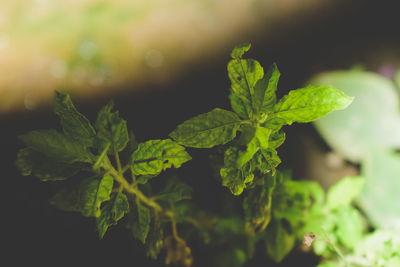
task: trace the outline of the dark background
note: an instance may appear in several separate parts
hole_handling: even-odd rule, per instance
[[[94,220],[83,217],[79,214],[62,212],[48,204],[48,200],[58,188],[59,184],[42,182],[33,177],[21,177],[14,165],[17,152],[23,146],[16,136],[30,130],[59,127],[58,120],[49,107],[40,110],[3,115],[0,119],[0,148],[2,181],[1,237],[3,260],[10,258],[8,266],[20,266],[27,263],[39,266],[82,265],[97,266],[113,265],[148,266],[164,266],[163,261],[154,261],[146,258],[143,246],[132,238],[131,234],[121,226],[114,227],[99,241]],[[322,70],[345,69],[357,64],[364,64],[368,70],[376,70],[383,64],[389,62],[396,65],[400,54],[399,13],[392,1],[350,1],[333,10],[321,13],[317,12],[311,17],[294,19],[286,25],[282,23],[273,34],[263,38],[261,34],[249,34],[242,39],[251,41],[254,46],[247,56],[255,58],[266,68],[271,62],[276,62],[282,74],[279,85],[279,93],[283,94],[292,89],[301,87],[312,74]],[[166,138],[176,125],[195,115],[209,111],[216,107],[229,108],[228,95],[229,83],[226,70],[230,49],[210,61],[189,65],[179,78],[159,88],[135,88],[134,84],[127,85],[128,89],[114,97],[116,106],[122,117],[128,121],[128,127],[134,131],[139,141],[157,138]],[[206,157],[202,151],[188,150],[194,159],[182,167],[182,174],[189,175],[187,169],[196,169],[187,178],[189,183],[196,187],[196,191],[206,190],[208,196],[197,194],[194,198],[205,206],[215,206],[223,189],[211,176],[211,170],[207,166]],[[311,125],[296,125],[287,129],[287,142],[278,150],[283,162],[282,166],[294,169],[295,178],[302,176],[300,157],[306,157],[307,151],[300,151],[301,134],[318,138]],[[80,111],[94,121],[98,109],[109,100],[104,98],[74,102]],[[304,260],[300,266],[314,266],[316,258],[294,253],[279,266],[298,266],[300,260]],[[193,248],[197,266],[202,266],[203,259],[207,259],[207,247]],[[260,254],[246,266],[275,266]],[[322,147],[327,147],[318,139]]]

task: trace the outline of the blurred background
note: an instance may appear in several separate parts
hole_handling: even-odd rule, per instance
[[[55,90],[69,92],[79,110],[93,121],[97,111],[110,97],[114,99],[122,117],[128,121],[128,127],[134,131],[139,141],[155,138],[165,138],[177,124],[197,114],[219,107],[229,108],[228,91],[230,85],[227,75],[226,67],[231,49],[240,42],[252,42],[252,48],[248,56],[255,58],[266,68],[275,61],[282,74],[279,85],[281,95],[311,82],[336,83],[332,76],[313,76],[319,73],[336,70],[350,70],[365,73],[361,81],[377,74],[392,91],[374,110],[378,110],[389,102],[396,117],[386,125],[397,125],[398,99],[396,85],[400,80],[397,70],[400,65],[400,38],[398,12],[392,1],[340,0],[173,0],[135,1],[115,0],[24,0],[0,1],[0,129],[2,182],[3,230],[7,233],[1,238],[15,262],[28,259],[33,263],[50,264],[85,262],[96,264],[121,264],[136,260],[142,263],[131,266],[163,266],[163,261],[155,262],[144,258],[144,249],[127,234],[125,229],[114,229],[113,233],[99,243],[94,222],[81,216],[55,210],[47,201],[58,185],[45,184],[34,178],[20,176],[14,165],[18,149],[22,147],[16,136],[29,130],[58,127],[58,121],[52,111],[52,100]],[[322,123],[315,128],[310,125],[297,125],[288,130],[286,143],[279,152],[286,167],[293,169],[295,177],[318,180],[326,188],[345,175],[358,175],[365,151],[362,146],[354,153],[336,145],[339,141],[328,135],[330,123]],[[385,128],[385,135],[376,137],[384,140],[400,131],[400,126]],[[391,142],[376,145],[398,150],[400,142],[395,137]],[[208,179],[211,170],[203,170],[196,179]],[[363,131],[359,131],[344,147],[350,147]],[[363,94],[363,85],[359,85],[360,91],[347,93],[351,95]],[[265,262],[254,262],[248,266],[265,266]],[[364,111],[369,105],[358,108]],[[352,76],[346,80],[360,79]],[[371,143],[367,137],[365,143]]]

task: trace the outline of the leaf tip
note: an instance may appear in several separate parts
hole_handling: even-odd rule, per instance
[[[235,46],[235,47],[230,54],[233,59],[238,59],[242,57],[245,52],[249,51],[250,47],[251,49],[251,44],[249,43],[245,43]]]

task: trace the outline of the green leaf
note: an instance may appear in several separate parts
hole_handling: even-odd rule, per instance
[[[190,155],[185,151],[185,148],[179,145],[173,141],[169,139],[163,140],[150,140],[146,142],[138,144],[138,149],[132,154],[131,159],[131,168],[132,172],[136,175],[147,175],[158,174],[165,169],[173,167],[178,168],[184,163],[191,159]]]
[[[271,171],[272,175],[274,175],[277,167],[281,162],[276,150],[272,148],[267,148],[269,149],[263,149],[262,148],[261,153],[264,159],[263,161],[262,172],[265,173]]]
[[[267,72],[262,79],[258,80],[254,88],[254,95],[253,106],[255,114],[263,113],[264,114],[269,114],[273,112],[274,105],[276,104],[276,93],[278,81],[279,81],[280,73],[275,63],[270,66]]]
[[[99,217],[101,213],[100,211],[100,207],[102,203],[110,199],[110,195],[112,190],[113,184],[113,179],[110,175],[106,175],[101,178],[95,177],[87,178],[83,180],[80,184],[74,185],[69,186],[63,189],[53,197],[50,201],[51,204],[62,210],[67,211],[74,211],[81,212],[84,216],[89,217]]]
[[[109,142],[111,144],[111,148],[108,152],[111,154],[122,151],[128,143],[129,139],[126,121],[119,117],[118,111],[112,112],[114,104],[111,100],[111,102],[105,106],[99,111],[97,119],[95,125],[98,132],[97,135],[97,145],[99,151],[103,151]]]
[[[282,123],[290,125],[294,122],[306,123],[317,119],[322,116],[327,114],[331,111],[345,109],[352,102],[353,98],[347,96],[342,92],[331,86],[313,86],[311,87],[303,88],[290,91],[289,94],[284,96],[274,107],[274,112],[271,116],[271,119],[277,119],[282,121]]]
[[[287,254],[292,250],[295,244],[295,237],[289,233],[288,229],[283,225],[281,221],[273,221],[267,229],[266,244],[266,248],[268,256],[273,260],[278,263],[282,261]]]
[[[253,109],[252,103],[254,98],[255,90],[254,88],[258,80],[259,80],[264,76],[264,72],[261,66],[258,61],[251,59],[234,59],[229,62],[227,67],[228,71],[228,75],[231,81],[231,89],[234,94],[242,101],[243,105],[246,110],[248,117],[252,119],[254,114]],[[232,106],[234,106],[232,102]]]
[[[239,129],[240,123],[240,118],[235,113],[217,108],[210,112],[196,116],[179,125],[170,135],[174,140],[183,145],[191,147],[204,148],[209,148],[218,145],[224,144],[235,138],[237,130]]]
[[[174,179],[170,179],[167,184],[155,197],[158,201],[163,201],[168,203],[173,202],[175,202],[186,199],[191,199],[192,189],[191,187],[178,180]]]
[[[254,176],[253,171],[250,167],[250,164],[246,164],[242,168],[238,168],[237,165],[239,151],[237,147],[230,147],[225,151],[224,160],[224,167],[220,169],[220,174],[222,178],[222,185],[228,187],[234,195],[240,195],[243,191],[247,183],[252,183]]]
[[[232,110],[242,118],[244,119],[248,119],[249,117],[247,113],[245,104],[244,103],[240,98],[239,96],[238,96],[231,90],[229,97],[232,109]]]
[[[252,159],[255,153],[260,149],[266,149],[268,148],[269,138],[271,131],[270,129],[267,129],[263,127],[257,127],[255,130],[254,136],[253,138],[247,145],[246,151],[242,152],[239,152],[239,156],[237,162],[238,168],[240,168],[244,166],[248,161]]]
[[[250,47],[251,49],[251,44],[249,43],[245,43],[243,44],[242,44],[235,46],[236,47],[232,50],[231,55],[232,58],[235,59],[241,58],[245,52],[249,51]]]
[[[355,209],[349,206],[344,206],[338,210],[337,215],[337,228],[336,233],[340,242],[344,245],[349,249],[355,248],[356,244],[361,240],[363,233],[363,223],[362,218],[359,212]]]
[[[101,215],[97,218],[96,222],[99,234],[99,237],[101,240],[109,227],[116,224],[120,219],[124,217],[125,213],[129,212],[129,204],[127,196],[121,192],[117,192],[112,195],[111,200],[107,202],[101,210]]]
[[[80,164],[72,164],[61,162],[55,161],[54,159],[47,157],[40,153],[30,148],[23,148],[18,153],[18,157],[16,161],[16,167],[20,170],[22,175],[27,176],[32,174],[39,178],[43,181],[50,181],[63,180],[72,176],[76,174],[85,167]]]
[[[141,203],[136,201],[136,205],[132,208],[131,212],[133,216],[133,223],[131,226],[131,230],[134,237],[142,241],[144,245],[150,229],[151,218],[151,214],[149,208],[145,206]]]
[[[85,146],[89,147],[93,146],[94,138],[96,133],[90,122],[87,118],[77,111],[71,100],[70,95],[62,93],[55,91],[55,113],[60,117],[63,130],[66,136],[67,136],[75,141],[80,143]]]
[[[365,181],[362,177],[345,177],[337,183],[330,188],[327,194],[326,204],[328,208],[333,209],[339,208],[341,206],[350,205],[353,200],[360,194],[364,185]]]
[[[84,216],[91,217],[89,216],[99,217],[101,213],[100,208],[101,204],[106,201],[110,199],[110,195],[112,191],[113,185],[113,178],[108,175],[104,175],[101,179],[95,178],[90,178],[83,180],[80,186],[80,205],[81,211]]]
[[[276,131],[272,133],[271,134],[269,140],[268,146],[273,149],[275,149],[282,145],[284,143],[286,136],[284,132],[280,130],[281,131]]]
[[[36,130],[20,136],[19,137],[28,147],[36,151],[41,153],[46,156],[55,160],[68,163],[79,162],[85,162],[89,163],[93,161],[94,156],[82,145],[68,138],[63,134],[52,129],[48,130]]]

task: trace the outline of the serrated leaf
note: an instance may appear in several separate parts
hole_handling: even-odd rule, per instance
[[[88,147],[93,146],[94,138],[96,133],[90,122],[87,118],[77,111],[71,100],[70,95],[62,93],[55,91],[55,113],[60,117],[63,130],[66,136],[83,145]]]
[[[245,108],[249,118],[253,118],[254,114],[253,107],[252,103],[254,98],[254,88],[258,80],[259,80],[264,76],[264,72],[261,66],[258,61],[251,59],[232,59],[228,64],[227,68],[229,77],[231,81],[231,89],[234,94],[241,100]]]
[[[27,176],[32,174],[34,175],[43,181],[50,181],[63,180],[72,176],[78,173],[84,166],[75,163],[71,164],[62,162],[58,162],[51,158],[47,157],[40,153],[30,148],[23,148],[18,153],[18,157],[16,161],[16,166],[20,171],[22,175]]]
[[[235,113],[217,108],[210,112],[196,116],[179,125],[169,136],[173,138],[178,143],[186,146],[200,148],[209,148],[218,145],[224,144],[235,138],[237,130],[239,129],[240,123],[240,118]]]
[[[109,227],[116,224],[120,219],[124,217],[125,213],[129,212],[129,204],[127,196],[123,192],[118,192],[111,195],[111,200],[107,202],[101,210],[101,215],[96,219],[97,228],[99,233],[99,237],[101,240]]]
[[[335,209],[341,206],[350,205],[353,200],[360,194],[365,183],[364,179],[360,177],[345,177],[338,182],[330,188],[327,194],[326,204],[329,209]]]
[[[282,123],[289,125],[295,122],[306,123],[317,119],[322,116],[327,114],[332,111],[337,110],[342,110],[352,103],[353,98],[347,96],[342,92],[331,86],[313,86],[311,87],[303,88],[290,91],[289,94],[284,96],[274,107],[274,112],[267,121],[267,125],[270,120],[275,119],[275,124],[277,120],[282,120]]]
[[[109,142],[111,144],[111,148],[108,152],[111,154],[122,151],[126,146],[129,140],[128,132],[127,128],[126,121],[119,117],[118,111],[112,112],[114,104],[111,100],[111,102],[105,106],[98,112],[98,116],[95,124],[97,131],[97,146],[99,151],[103,151]]]
[[[179,145],[173,141],[169,139],[163,140],[150,140],[146,142],[139,144],[137,150],[132,154],[131,159],[131,168],[132,172],[136,175],[151,175],[158,174],[165,169],[173,167],[178,168],[184,163],[191,159],[190,155],[186,152],[184,147]]]
[[[258,80],[254,88],[253,109],[254,107],[255,114],[263,113],[264,114],[269,114],[273,112],[274,105],[276,104],[276,93],[278,81],[279,81],[280,73],[275,63],[270,66],[270,67],[262,79]]]
[[[241,58],[245,52],[249,51],[250,47],[251,49],[251,44],[249,43],[245,43],[243,44],[242,44],[235,46],[236,47],[232,50],[231,55],[232,58],[235,59]]]
[[[55,160],[68,163],[79,162],[85,162],[89,163],[93,161],[94,157],[85,147],[78,143],[68,138],[63,134],[55,130],[51,129],[49,130],[38,130],[32,131],[18,137],[28,146],[28,147],[36,151],[41,153],[46,156]]]
[[[287,254],[292,250],[295,244],[295,237],[289,233],[287,229],[284,226],[281,221],[273,221],[267,230],[266,244],[266,248],[268,256],[273,260],[278,263],[282,261]]]

